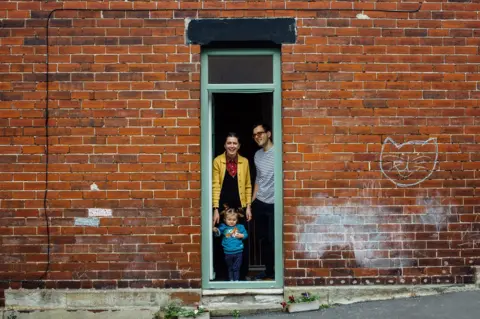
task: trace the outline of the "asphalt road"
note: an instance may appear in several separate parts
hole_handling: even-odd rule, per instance
[[[440,295],[381,301],[364,302],[355,304],[334,306],[324,310],[291,314],[285,313],[274,313],[258,315],[242,316],[239,318],[264,319],[278,318],[313,319],[319,318],[323,319],[408,319],[480,319],[480,291],[469,291],[467,292],[448,293]],[[233,318],[231,317],[222,317],[225,318]]]

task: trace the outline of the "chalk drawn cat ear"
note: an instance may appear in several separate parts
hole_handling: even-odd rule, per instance
[[[428,138],[430,139],[424,141],[418,140],[414,140],[400,144],[401,143],[396,143],[392,138],[388,137],[384,140],[384,142],[382,146],[382,152],[383,152],[385,145],[391,144],[395,146],[398,150],[399,149],[406,145],[419,145],[424,146],[422,145],[432,144],[436,145],[437,150],[438,152],[438,148],[437,139],[435,138]]]
[[[392,138],[387,137],[382,145],[380,157],[380,167],[382,174],[399,187],[407,187],[416,185],[426,180],[432,174],[435,169],[438,156],[438,146],[436,138],[430,138],[424,141],[418,140],[409,141],[404,143],[396,143]],[[402,182],[401,179],[408,179],[412,174],[421,172],[425,174],[425,176],[409,183]],[[413,146],[414,152],[408,147],[405,148],[405,153],[400,150],[405,146]],[[427,147],[428,152],[421,149]],[[387,174],[386,170],[393,173]],[[433,145],[433,149],[429,145]],[[431,168],[428,167],[430,164]]]

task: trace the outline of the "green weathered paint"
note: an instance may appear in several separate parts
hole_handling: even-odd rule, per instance
[[[201,182],[202,246],[202,289],[249,288],[283,288],[283,177],[282,158],[283,152],[282,148],[281,95],[281,72],[280,49],[203,49],[201,55]],[[229,282],[210,282],[211,264],[211,245],[212,213],[211,209],[212,205],[211,184],[213,154],[212,156],[212,111],[210,103],[212,93],[263,93],[266,92],[273,92],[273,140],[275,147],[275,254],[275,264],[276,274],[275,281],[253,281],[233,283]],[[208,55],[272,55],[274,65],[273,84],[208,84]]]

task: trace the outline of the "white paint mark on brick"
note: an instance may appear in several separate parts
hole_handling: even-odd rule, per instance
[[[433,225],[435,226],[437,233],[444,229],[448,226],[448,216],[452,214],[452,209],[451,205],[443,205],[442,201],[437,197],[432,198],[417,198],[416,202],[417,206],[424,206],[424,213],[419,215],[420,221],[416,218],[414,221],[418,223]]]
[[[112,210],[110,209],[88,208],[88,216],[91,217],[98,216],[107,217],[111,217],[112,215]]]
[[[355,16],[359,19],[364,19],[366,20],[371,18],[363,13],[360,13]]]
[[[397,258],[380,258],[376,253],[382,242],[389,241],[400,247],[404,247],[405,234],[400,230],[396,232],[380,231],[377,225],[395,223],[411,223],[411,217],[406,217],[393,207],[378,206],[375,199],[385,197],[379,181],[371,181],[364,184],[358,197],[346,202],[342,205],[330,206],[301,206],[296,208],[299,219],[297,226],[299,234],[297,244],[312,259],[322,259],[325,252],[344,250],[353,250],[355,261],[358,267],[370,268],[395,267],[404,267],[413,266],[414,260],[404,255]],[[439,229],[443,227],[444,216],[435,216],[425,218],[418,217],[417,223],[433,222]],[[433,211],[431,206],[438,199],[424,200],[425,211],[431,214],[441,214],[448,213],[448,209],[440,211]]]
[[[99,190],[98,185],[95,184],[97,183],[94,183],[90,185],[91,192],[92,191],[99,191],[100,189]]]
[[[77,226],[87,226],[98,227],[99,225],[99,218],[93,217],[86,218],[80,217],[75,217],[74,225]]]

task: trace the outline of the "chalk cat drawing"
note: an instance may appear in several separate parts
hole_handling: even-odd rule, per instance
[[[407,187],[419,184],[427,179],[432,174],[435,169],[438,157],[438,146],[436,137],[424,141],[418,140],[409,141],[401,144],[397,143],[391,138],[387,137],[382,145],[380,159],[380,167],[383,174],[396,185],[400,187]]]

